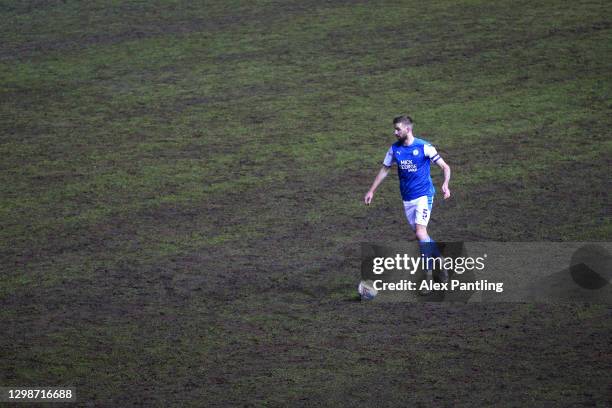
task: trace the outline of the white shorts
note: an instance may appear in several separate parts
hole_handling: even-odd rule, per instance
[[[416,229],[416,224],[427,226],[430,218],[433,201],[433,196],[422,196],[413,200],[407,201],[403,201],[406,216],[409,223],[414,232]]]

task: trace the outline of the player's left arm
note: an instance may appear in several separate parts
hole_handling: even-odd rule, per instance
[[[440,157],[439,159],[434,162],[443,170],[444,176],[444,181],[442,185],[442,190],[444,194],[444,199],[446,199],[450,198],[451,194],[449,187],[449,183],[451,175],[451,170],[449,165]]]
[[[450,190],[448,186],[450,180],[451,174],[451,169],[440,156],[435,148],[431,145],[427,144],[424,149],[425,155],[430,158],[431,161],[435,163],[443,170],[444,174],[444,181],[442,185],[442,190],[444,194],[444,199],[448,199],[451,195]]]

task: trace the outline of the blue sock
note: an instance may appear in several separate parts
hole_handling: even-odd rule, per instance
[[[441,256],[441,254],[438,247],[433,239],[429,238],[428,240],[423,241],[419,241],[419,245],[420,249],[422,255],[425,260],[425,266],[427,270],[433,270],[433,259]]]
[[[432,247],[430,244],[429,240],[425,240],[427,241],[419,241],[419,245],[420,251],[424,260],[424,265],[427,270],[431,270]]]
[[[436,258],[441,257],[441,254],[437,245],[435,241],[430,237],[430,241],[429,241],[432,247],[432,256]]]

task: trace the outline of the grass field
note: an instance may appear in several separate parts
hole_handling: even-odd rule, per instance
[[[80,406],[376,405],[403,406],[606,406],[610,401],[612,309],[606,304],[365,304],[354,301],[359,272],[359,242],[413,241],[404,218],[394,173],[380,188],[370,208],[362,201],[393,138],[391,119],[408,111],[416,121],[416,133],[435,144],[453,171],[451,201],[435,203],[429,234],[440,241],[610,241],[612,86],[612,5],[603,1],[436,1],[432,2],[298,1],[29,1],[0,1],[0,271],[0,386],[76,385]],[[433,171],[438,188],[442,175]]]

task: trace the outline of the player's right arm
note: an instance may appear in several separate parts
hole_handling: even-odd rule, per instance
[[[391,168],[383,165],[381,168],[369,190],[366,194],[364,200],[366,205],[370,204],[373,198],[375,192],[378,187],[387,176]]]
[[[369,190],[366,194],[364,198],[365,204],[369,205],[373,199],[374,193],[378,187],[386,177],[388,174],[392,164],[394,161],[394,156],[392,147],[390,147],[386,154],[382,164],[383,164],[372,185]]]

